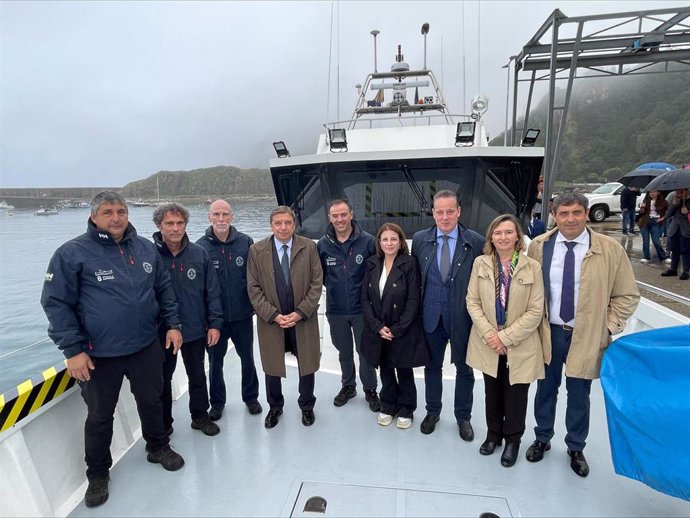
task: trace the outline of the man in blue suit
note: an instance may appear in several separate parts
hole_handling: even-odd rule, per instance
[[[437,225],[414,234],[412,245],[412,253],[417,259],[421,269],[423,306],[422,311],[424,329],[430,352],[430,363],[425,369],[425,393],[427,414],[421,425],[421,433],[432,434],[439,420],[442,404],[442,368],[446,345],[451,342],[451,362],[456,365],[454,411],[461,438],[466,441],[473,441],[474,432],[470,422],[473,398],[474,377],[473,370],[465,363],[469,334],[472,322],[466,308],[467,289],[474,259],[482,253],[485,238],[459,224],[461,209],[457,194],[449,190],[441,190],[433,198],[433,217]]]
[[[537,217],[534,211],[533,211],[531,219],[527,227],[526,233],[531,240],[538,236],[546,232],[546,227],[543,221]]]

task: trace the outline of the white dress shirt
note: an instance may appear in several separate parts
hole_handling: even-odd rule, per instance
[[[550,268],[550,286],[549,323],[560,325],[564,324],[574,327],[577,312],[577,308],[579,297],[579,291],[582,262],[590,247],[590,237],[586,228],[579,236],[572,241],[578,243],[573,249],[575,257],[574,280],[575,284],[574,301],[574,316],[571,321],[565,322],[560,317],[561,296],[564,264],[565,256],[567,249],[565,245],[566,239],[560,232],[557,233],[552,260]]]

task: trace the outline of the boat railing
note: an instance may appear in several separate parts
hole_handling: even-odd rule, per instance
[[[326,130],[338,128],[355,129],[360,125],[365,126],[369,129],[380,126],[385,122],[397,122],[401,126],[405,126],[407,122],[412,122],[411,126],[431,126],[433,123],[454,125],[454,119],[473,120],[471,115],[463,114],[428,114],[426,115],[404,116],[393,115],[395,116],[371,118],[364,119],[359,117],[326,123],[322,125]]]

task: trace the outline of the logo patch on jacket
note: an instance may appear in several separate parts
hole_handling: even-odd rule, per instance
[[[362,264],[364,258],[362,254],[357,254],[356,258],[355,259],[357,264]]]
[[[187,275],[188,279],[193,280],[196,278],[197,274],[195,270],[196,269],[190,268],[191,269],[187,270]]]
[[[47,272],[45,275],[45,282],[51,282],[53,279],[53,273]]]
[[[336,266],[336,258],[334,257],[328,256],[325,261],[327,267],[328,266]]]
[[[243,266],[244,262],[244,261],[243,257],[240,256],[236,258],[236,265],[239,267]]]
[[[149,274],[152,273],[153,269],[152,265],[150,263],[146,262],[145,261],[142,265],[145,272]]]
[[[113,270],[99,270],[95,272],[94,272],[98,282],[101,282],[107,280],[112,280],[115,278],[113,272]]]

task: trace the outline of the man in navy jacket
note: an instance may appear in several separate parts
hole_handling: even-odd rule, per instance
[[[184,342],[181,351],[189,383],[189,408],[192,420],[191,427],[211,437],[221,432],[219,426],[208,418],[209,401],[204,364],[206,346],[213,347],[218,342],[223,321],[220,287],[215,270],[206,251],[198,245],[189,241],[186,231],[189,215],[187,209],[177,203],[170,203],[158,207],[153,213],[153,222],[160,231],[153,234],[153,240],[171,277],[172,285],[176,295]],[[172,379],[177,363],[177,356],[169,349],[165,349],[163,402],[164,408],[164,427],[168,434],[172,434]],[[165,335],[165,329],[160,329],[161,335]]]
[[[219,341],[215,346],[207,349],[209,355],[210,419],[214,421],[220,419],[226,402],[226,388],[223,372],[224,358],[227,352],[228,340],[232,340],[241,362],[241,396],[250,414],[256,415],[262,413],[262,407],[258,401],[259,383],[253,356],[253,309],[247,293],[247,260],[250,246],[254,243],[252,238],[232,227],[233,215],[230,203],[220,199],[211,204],[208,217],[211,224],[197,243],[207,251],[216,270],[221,288],[221,298],[223,313],[223,324]]]
[[[428,229],[419,231],[413,236],[412,253],[418,260],[422,276],[422,309],[423,325],[431,357],[429,365],[425,369],[425,390],[427,415],[421,425],[421,433],[432,434],[440,418],[442,403],[442,368],[446,346],[450,341],[451,351],[451,361],[456,367],[454,412],[460,436],[464,441],[473,441],[474,432],[470,422],[473,399],[474,376],[473,371],[466,363],[467,346],[472,322],[466,307],[467,289],[474,259],[482,253],[485,238],[459,224],[461,209],[457,194],[449,189],[436,192],[433,202],[433,215],[436,225]],[[444,260],[444,253],[448,254]]]
[[[336,199],[329,204],[329,216],[330,224],[326,234],[318,241],[317,246],[324,274],[324,281],[327,291],[327,315],[332,341],[338,352],[342,375],[341,379],[342,387],[334,399],[334,405],[340,407],[356,396],[356,379],[353,349],[353,333],[355,346],[359,359],[359,373],[366,400],[371,411],[380,412],[380,402],[377,392],[377,381],[376,370],[361,353],[361,345],[364,323],[361,302],[362,283],[366,268],[366,260],[376,252],[375,237],[361,229],[353,219],[353,212],[348,200]]]
[[[77,380],[88,409],[84,432],[88,485],[85,497],[86,507],[92,507],[104,503],[108,497],[109,472],[112,465],[110,449],[113,432],[113,418],[124,376],[128,376],[141,421],[143,437],[147,444],[147,461],[161,464],[166,470],[173,471],[183,467],[184,459],[171,449],[163,427],[162,376],[163,357],[158,340],[158,321],[166,330],[164,347],[177,351],[182,343],[177,305],[169,276],[153,243],[137,235],[135,228],[129,223],[126,201],[120,194],[112,191],[102,191],[93,198],[86,232],[58,247],[49,264],[40,300],[49,321],[48,334],[66,357],[68,374]]]

